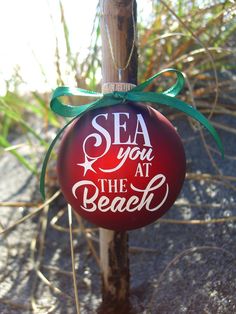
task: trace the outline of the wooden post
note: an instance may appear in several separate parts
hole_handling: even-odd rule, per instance
[[[100,0],[101,21],[100,21],[102,41],[102,70],[103,92],[108,92],[113,90],[115,85],[106,83],[126,82],[136,84],[137,78],[137,63],[136,34],[136,0]],[[112,231],[100,228],[100,256],[102,272],[102,304],[100,310],[102,314],[111,313],[129,313],[129,277],[128,236],[127,232],[120,232]]]

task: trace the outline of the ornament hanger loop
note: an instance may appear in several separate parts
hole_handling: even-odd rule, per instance
[[[108,40],[109,48],[111,55],[112,61],[115,68],[118,72],[118,76],[119,82],[122,82],[122,77],[123,71],[125,71],[128,67],[131,61],[132,56],[134,51],[136,40],[136,28],[135,24],[134,7],[134,0],[132,0],[132,9],[131,7],[132,13],[132,19],[133,35],[133,39],[132,44],[129,55],[128,55],[126,63],[123,66],[118,64],[118,63],[114,54],[114,50],[111,36],[107,21],[106,22],[104,11],[105,13],[104,6],[105,0],[102,0],[101,11],[101,16],[103,16],[104,20],[104,24],[107,38]]]

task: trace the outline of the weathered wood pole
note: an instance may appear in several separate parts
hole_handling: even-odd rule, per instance
[[[100,5],[101,17],[100,22],[102,42],[102,74],[103,92],[110,92],[117,88],[117,84],[106,84],[109,83],[123,82],[136,84],[137,78],[137,61],[136,36],[136,0],[100,0]],[[102,296],[103,302],[101,308],[101,313],[128,313],[129,309],[129,276],[128,236],[127,232],[118,232],[100,228],[100,256],[102,272]],[[129,87],[127,83],[125,88]]]

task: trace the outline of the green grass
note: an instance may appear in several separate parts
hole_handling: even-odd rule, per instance
[[[232,88],[232,79],[221,80],[221,73],[226,70],[235,71],[235,57],[236,25],[235,21],[236,5],[231,1],[189,1],[183,0],[171,1],[153,0],[153,10],[148,20],[142,20],[142,15],[139,16],[138,29],[139,66],[138,79],[140,83],[162,69],[170,66],[182,70],[186,75],[186,89],[182,96],[186,101],[198,107],[204,114],[209,116],[214,113],[236,117],[235,107],[232,103],[235,99],[231,100],[231,104],[220,102],[218,95],[228,95]],[[48,148],[48,131],[51,127],[56,130],[65,124],[63,120],[50,111],[49,105],[51,90],[44,94],[29,91],[24,96],[18,92],[18,86],[22,83],[21,75],[10,78],[15,90],[9,89],[4,97],[0,97],[0,159],[2,154],[12,154],[20,164],[37,177],[40,171],[39,158],[35,158],[34,146],[39,146],[41,159]],[[47,249],[47,226],[61,232],[68,232],[68,224],[60,221],[66,213],[66,208],[61,208],[57,205],[56,210],[48,215],[49,205],[60,193],[56,192],[47,202],[34,209],[32,203],[17,203],[12,205],[19,208],[30,207],[30,212],[9,226],[0,225],[1,230],[5,229],[3,237],[10,255],[14,245],[8,249],[7,235],[20,224],[39,214],[38,226],[30,246],[31,258],[27,260],[32,270],[30,274],[31,299],[23,305],[16,300],[4,301],[20,311],[42,307],[38,287],[39,279],[53,291],[51,296],[53,301],[57,293],[62,294],[64,303],[66,294],[55,286],[51,276],[47,271],[43,251]],[[63,85],[65,80],[64,65],[65,60],[67,69],[77,85],[82,88],[100,91],[100,83],[97,79],[97,73],[101,67],[101,51],[100,42],[99,11],[94,18],[94,24],[89,53],[83,62],[78,63],[77,56],[71,48],[70,30],[67,22],[68,18],[64,11],[62,0],[58,4],[60,10],[63,36],[66,49],[66,59],[59,48],[59,39],[55,37],[55,71],[57,75],[57,85]],[[187,180],[206,181],[210,184],[219,184],[219,189],[223,186],[235,190],[234,182],[236,178],[232,176],[215,175],[196,173],[188,173]],[[163,223],[208,225],[212,223],[232,222],[236,217],[226,217],[219,218],[191,220],[162,219]],[[80,227],[74,225],[73,230],[77,237],[84,236],[93,255],[99,264],[98,258],[92,241],[93,229],[86,230],[80,218],[76,216]],[[184,205],[193,210],[201,207],[207,210],[214,204],[213,208],[221,208],[223,203],[216,204],[214,197],[211,204],[194,204],[188,199]],[[166,76],[159,81],[154,82],[150,89],[157,90],[168,87],[170,77]],[[57,263],[53,263],[53,271],[57,271],[56,275],[66,277],[70,285],[72,273],[55,267]],[[236,136],[236,126],[225,125],[218,123],[217,127]],[[50,187],[54,190],[56,185],[55,169],[49,166]],[[162,274],[157,277],[162,280],[162,275],[181,257],[181,252],[167,266]],[[21,145],[28,145],[32,153],[26,155],[21,152]],[[46,81],[44,69],[40,66],[41,77]],[[235,160],[235,156],[228,156],[226,151],[225,160]],[[207,148],[211,160],[215,167],[211,154],[213,149]],[[17,136],[23,140],[15,146]],[[79,99],[69,99],[73,105]],[[171,114],[171,118],[179,116],[181,114]],[[199,8],[199,3],[204,3],[203,7]],[[65,249],[63,245],[62,250],[65,257]],[[144,252],[149,249],[141,248]],[[205,146],[205,139],[201,137]],[[47,275],[48,279],[44,276],[44,271]],[[5,270],[10,270],[4,265]],[[36,128],[36,124],[42,127]],[[50,251],[53,246],[49,245]],[[73,225],[69,223],[70,229]],[[45,312],[48,310],[45,305]]]

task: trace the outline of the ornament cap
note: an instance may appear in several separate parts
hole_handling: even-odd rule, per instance
[[[124,92],[129,91],[135,87],[137,86],[135,85],[130,83],[116,82],[107,82],[102,85],[102,92],[103,94],[110,93],[116,91],[120,91]]]

